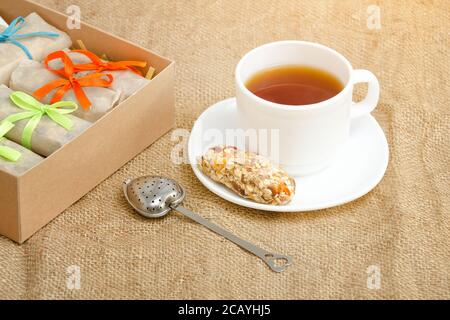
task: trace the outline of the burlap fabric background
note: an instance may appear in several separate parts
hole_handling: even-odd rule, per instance
[[[199,183],[187,165],[173,165],[169,158],[174,143],[169,133],[104,182],[20,247],[4,237],[0,238],[0,298],[163,298],[174,299],[197,298],[279,298],[283,299],[324,298],[450,298],[450,200],[449,181],[450,119],[448,78],[450,73],[450,2],[442,1],[201,1],[40,0],[63,12],[71,3],[81,6],[83,20],[177,60],[176,99],[178,128],[190,129],[194,121],[207,106],[234,94],[233,73],[235,65],[244,53],[261,44],[282,39],[302,39],[320,42],[336,49],[348,57],[355,67],[371,69],[380,79],[383,94],[375,114],[390,142],[391,158],[387,174],[377,188],[361,199],[337,208],[304,214],[271,214],[239,207],[214,196]],[[156,221],[145,220],[133,212],[122,197],[121,182],[128,176],[134,177],[147,174],[163,174],[176,178],[186,187],[188,194],[186,206],[240,235],[266,248],[293,255],[296,263],[284,274],[274,274],[258,259],[176,213]],[[379,4],[381,11],[381,30],[372,30],[367,27],[367,9],[370,4]],[[66,285],[67,267],[78,265],[81,271],[81,290],[69,290]],[[381,270],[381,289],[367,289],[367,268],[377,264]]]

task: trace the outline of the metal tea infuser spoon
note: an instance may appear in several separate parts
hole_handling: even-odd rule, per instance
[[[292,262],[292,258],[288,256],[272,253],[256,246],[247,241],[240,238],[230,232],[207,220],[195,213],[181,206],[185,196],[185,191],[177,182],[172,179],[158,176],[147,176],[138,178],[133,180],[129,179],[125,181],[123,186],[125,197],[134,209],[143,216],[149,218],[159,218],[164,216],[172,210],[176,210],[191,219],[231,241],[260,258],[275,272],[283,272]]]

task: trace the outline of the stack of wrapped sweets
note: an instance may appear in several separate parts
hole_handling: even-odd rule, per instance
[[[29,60],[23,60],[11,75],[10,88],[17,91],[21,91],[31,94],[44,103],[54,103],[61,100],[74,101],[78,102],[81,107],[74,112],[74,115],[91,122],[96,121],[118,104],[120,96],[120,92],[114,91],[109,88],[113,82],[113,78],[111,74],[95,73],[84,75],[76,74],[73,63],[64,51],[58,51],[49,55],[43,63]],[[48,62],[56,59],[61,59],[65,68],[58,70],[51,69],[48,65]]]
[[[63,50],[50,53],[42,63],[26,60],[21,62],[11,75],[10,86],[13,90],[19,90],[33,95],[44,103],[55,102],[60,100],[77,101],[81,107],[73,114],[93,123],[121,102],[149,83],[149,80],[142,76],[137,68],[146,66],[146,62],[136,61],[122,61],[112,62],[101,59],[93,53],[86,50]]]
[[[32,59],[40,62],[47,55],[52,52],[72,46],[72,42],[69,36],[63,32],[50,25],[45,21],[36,13],[32,13],[25,18],[21,17],[16,18],[8,27],[0,25],[0,84],[8,84],[12,72],[23,59]]]
[[[39,15],[33,13],[25,18],[20,17],[12,21],[9,26],[0,25],[0,170],[16,176],[21,175],[79,135],[118,104],[148,84],[150,80],[142,76],[140,69],[146,67],[146,62],[138,61],[108,61],[106,57],[101,58],[87,50],[69,50],[72,43],[68,35],[45,22]]]
[[[20,176],[39,163],[48,155],[58,148],[54,142],[42,148],[42,133],[38,133],[45,127],[46,120],[41,114],[39,123],[37,113],[30,110],[23,110],[13,104],[11,97],[12,91],[4,85],[9,83],[11,74],[22,60],[41,60],[51,52],[71,46],[72,42],[69,36],[65,33],[50,25],[34,12],[25,17],[17,17],[8,25],[4,20],[0,19],[0,117],[0,170],[14,176]],[[28,143],[35,143],[36,149],[43,151],[43,156],[39,155],[22,145],[24,141]],[[27,116],[34,115],[34,119],[26,124],[25,112],[28,112]],[[23,140],[18,138],[20,132],[31,134],[30,138],[25,135]],[[13,113],[23,114],[14,118],[5,119]],[[37,126],[33,130],[32,125]],[[68,123],[64,124],[69,127]]]

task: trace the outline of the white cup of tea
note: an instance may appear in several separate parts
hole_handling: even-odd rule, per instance
[[[268,140],[271,145],[260,150],[256,147],[250,147],[251,151],[270,157],[273,161],[278,163],[291,175],[305,175],[317,172],[325,168],[332,163],[339,151],[349,138],[351,121],[371,113],[377,105],[380,93],[379,82],[374,74],[366,70],[354,70],[351,64],[344,56],[332,49],[316,43],[301,41],[281,41],[264,45],[252,50],[243,57],[238,64],[235,71],[236,89],[236,98],[238,114],[238,126],[246,131],[251,130],[257,132],[258,139],[262,139],[261,132],[265,132],[264,139],[267,139],[267,131],[276,131],[276,139]],[[318,69],[331,74],[341,82],[343,89],[331,98],[311,104],[301,105],[286,105],[263,99],[248,89],[246,84],[254,75],[268,69],[282,66],[305,66]],[[368,83],[368,91],[366,96],[361,102],[353,103],[353,87],[359,83]]]

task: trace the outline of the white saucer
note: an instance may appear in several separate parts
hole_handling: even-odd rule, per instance
[[[205,187],[222,198],[239,205],[260,210],[282,212],[296,212],[316,210],[342,205],[361,197],[373,189],[381,180],[387,168],[389,156],[389,150],[386,138],[381,128],[375,119],[371,116],[360,118],[352,123],[350,138],[348,142],[331,166],[318,173],[301,177],[296,177],[296,194],[289,204],[281,206],[276,206],[261,204],[240,197],[222,185],[213,181],[201,172],[196,165],[196,159],[210,147],[224,142],[212,141],[211,137],[205,136],[205,130],[212,129],[216,133],[225,133],[226,129],[236,128],[237,111],[234,97],[215,104],[202,113],[194,125],[189,140],[188,148],[189,160],[195,174]]]

